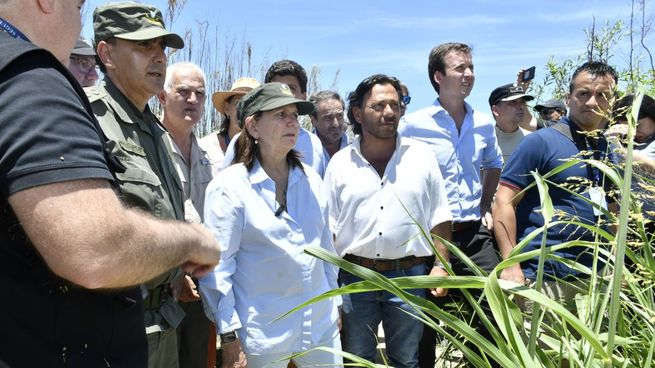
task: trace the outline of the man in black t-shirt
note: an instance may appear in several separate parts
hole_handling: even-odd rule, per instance
[[[0,0],[0,200],[0,286],[5,297],[0,305],[0,366],[33,367],[143,367],[147,361],[140,290],[132,288],[182,263],[187,273],[204,274],[218,262],[218,245],[209,232],[198,226],[172,221],[157,220],[138,211],[125,209],[112,189],[113,171],[120,171],[120,164],[103,150],[103,138],[83,92],[60,61],[66,61],[80,30],[80,1],[63,1],[52,3],[18,0]]]

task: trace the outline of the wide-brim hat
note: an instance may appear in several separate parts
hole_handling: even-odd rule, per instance
[[[113,37],[130,41],[147,40],[163,37],[167,47],[179,49],[184,48],[184,41],[177,33],[166,31],[161,11],[150,5],[131,2],[122,2],[100,6],[95,9],[93,14],[94,34],[94,41],[96,45],[101,41],[104,41]]]
[[[252,78],[244,77],[245,78],[240,78],[233,83],[229,91],[221,91],[215,92],[212,96],[212,102],[215,108],[221,113],[226,114],[224,110],[224,102],[233,96],[237,95],[242,96],[244,95],[253,89],[258,87],[261,85],[256,79]]]
[[[526,93],[521,86],[516,86],[513,84],[507,84],[496,88],[491,93],[488,101],[490,106],[494,106],[500,102],[514,101],[512,100],[522,99],[526,101],[530,101],[534,99],[534,97]]]
[[[271,82],[260,86],[247,93],[239,102],[237,106],[237,116],[240,123],[245,123],[245,118],[261,111],[267,111],[291,104],[296,104],[299,115],[306,115],[314,112],[314,104],[308,101],[295,98],[289,86],[283,83]]]

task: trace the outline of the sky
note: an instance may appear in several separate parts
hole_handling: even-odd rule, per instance
[[[297,61],[309,72],[314,65],[321,69],[321,87],[328,89],[337,75],[336,89],[343,97],[369,75],[382,73],[397,77],[408,85],[412,99],[408,113],[435,102],[436,94],[428,80],[427,65],[429,50],[438,44],[455,41],[472,45],[476,81],[472,92],[467,100],[475,109],[489,113],[488,96],[495,87],[515,81],[518,69],[536,66],[535,84],[542,83],[546,71],[545,66],[550,57],[560,60],[574,58],[585,51],[586,40],[585,31],[595,19],[597,29],[608,21],[629,21],[631,0],[475,0],[465,1],[443,0],[407,0],[403,1],[341,0],[267,0],[187,0],[180,15],[173,21],[172,30],[180,34],[196,29],[200,23],[208,22],[217,41],[235,38],[248,41],[253,46],[253,59],[271,62],[285,58]],[[86,0],[83,32],[84,37],[92,38],[92,10],[106,0]],[[625,66],[628,56],[626,41],[609,62],[618,66]],[[165,11],[168,2],[163,0],[144,1]],[[655,36],[651,34],[645,43],[655,49]],[[647,3],[647,12],[654,15],[655,6]],[[540,99],[550,99],[549,94]]]

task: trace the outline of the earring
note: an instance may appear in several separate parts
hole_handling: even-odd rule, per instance
[[[255,145],[258,145],[258,139],[255,139],[254,141]]]

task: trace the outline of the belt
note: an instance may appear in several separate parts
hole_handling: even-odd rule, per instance
[[[409,256],[397,259],[371,259],[358,256],[351,254],[347,254],[342,258],[352,263],[380,272],[395,270],[402,270],[407,269],[419,264],[423,264],[428,262],[429,257],[423,257]]]
[[[460,231],[465,230],[475,225],[480,223],[480,220],[474,220],[476,221],[456,222],[452,222],[451,224],[451,228],[452,232],[456,232]]]

